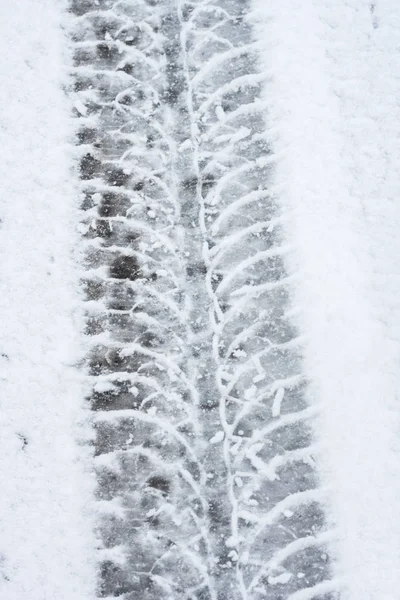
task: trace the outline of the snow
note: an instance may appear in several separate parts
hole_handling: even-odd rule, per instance
[[[272,409],[272,413],[273,417],[279,417],[280,415],[282,402],[284,398],[285,390],[284,388],[279,388],[275,395],[273,402]]]
[[[76,232],[78,195],[73,183],[68,137],[71,133],[70,108],[62,87],[65,42],[61,31],[62,3],[51,0],[6,0],[2,3],[0,27],[0,50],[3,61],[0,73],[0,226],[0,378],[1,382],[0,415],[1,444],[0,455],[0,597],[6,600],[86,600],[94,598],[94,544],[90,512],[93,481],[88,469],[89,455],[77,442],[89,436],[83,408],[84,388],[76,364],[80,358],[81,350],[77,335],[82,324],[79,310],[80,302],[76,286],[78,276],[71,254],[78,242]]]
[[[210,444],[217,444],[223,441],[225,435],[223,431],[218,431],[209,441]]]
[[[277,4],[253,0],[254,18],[260,39],[264,41],[263,60],[269,79],[265,95],[268,102],[268,125],[274,133],[273,148],[277,156],[274,187],[286,213],[286,236],[293,247],[288,256],[288,265],[293,278],[293,315],[302,335],[307,335],[304,345],[304,372],[311,382],[308,399],[320,409],[314,432],[321,448],[318,458],[322,483],[329,486],[327,513],[329,522],[335,526],[338,541],[332,545],[334,580],[294,594],[293,599],[308,598],[343,587],[342,600],[396,600],[400,582],[400,435],[399,391],[400,387],[400,263],[400,204],[400,141],[399,130],[400,55],[398,51],[400,4],[392,0],[378,0],[373,4],[363,0],[341,0],[334,2],[283,0]]]
[[[261,477],[277,481],[279,467],[300,462],[318,466],[322,486],[290,494],[261,515],[251,508],[258,505],[243,481],[249,474],[238,470],[232,481],[247,497],[240,506],[231,492],[233,534],[225,540],[232,562],[246,562],[252,542],[284,516],[291,523],[303,506],[322,501],[326,508],[328,530],[294,540],[274,554],[250,583],[250,592],[265,593],[259,582],[267,572],[270,586],[283,585],[306,574],[285,572],[284,563],[291,555],[316,547],[331,549],[333,578],[289,594],[288,600],[305,600],[341,591],[341,600],[397,600],[400,587],[400,406],[400,265],[400,137],[397,126],[400,121],[400,55],[399,51],[400,5],[394,0],[319,0],[253,1],[258,42],[235,48],[228,39],[225,50],[204,63],[190,81],[187,55],[183,63],[191,87],[202,84],[231,60],[262,48],[263,74],[244,74],[215,89],[196,110],[189,99],[192,138],[182,139],[178,151],[195,155],[197,173],[203,158],[208,163],[203,173],[210,173],[233,144],[252,135],[248,126],[224,135],[226,124],[265,108],[269,136],[273,152],[262,159],[226,168],[206,200],[216,207],[228,184],[258,166],[275,172],[267,193],[280,201],[284,215],[230,233],[230,218],[240,209],[263,201],[267,191],[257,188],[227,204],[210,225],[210,234],[220,236],[212,249],[202,252],[210,272],[205,291],[215,302],[214,338],[221,336],[226,323],[241,315],[249,299],[287,283],[294,291],[289,314],[302,335],[287,344],[304,347],[304,373],[275,381],[270,388],[272,420],[248,437],[241,428],[231,447],[232,433],[258,401],[257,386],[249,384],[245,393],[246,409],[239,410],[232,425],[222,416],[223,429],[214,429],[206,447],[222,445],[229,473],[246,458]],[[93,503],[94,469],[85,442],[91,435],[84,406],[85,380],[78,366],[85,354],[80,335],[83,323],[77,248],[88,224],[79,225],[77,177],[73,172],[71,107],[84,117],[88,110],[77,93],[68,100],[62,89],[67,46],[62,30],[64,0],[5,0],[2,5],[0,47],[4,61],[0,76],[0,316],[0,440],[0,598],[7,600],[95,600],[95,514],[123,516],[125,509],[120,499]],[[178,424],[170,423],[155,405],[142,410],[97,411],[94,421],[118,425],[123,418],[154,427],[180,445],[200,474],[200,485],[180,462],[162,465],[186,482],[200,499],[204,481],[214,477]],[[219,388],[227,395],[247,373],[255,385],[268,377],[261,361],[268,348],[250,357],[238,344],[253,335],[259,325],[253,323],[240,330],[228,347],[226,355],[246,360],[232,373],[215,350]],[[286,230],[285,244],[241,259],[214,288],[211,275],[248,235],[260,236],[276,227]],[[313,423],[316,438],[311,446],[284,451],[266,462],[260,453],[273,432],[302,421]],[[197,402],[200,394],[188,375],[164,351],[146,350],[137,342],[127,344],[120,357],[143,354],[172,382],[181,380]],[[240,275],[258,262],[283,254],[289,270],[284,281],[242,286]],[[228,113],[222,108],[221,99],[228,93],[254,88],[265,83],[265,97]],[[145,375],[117,373],[99,377],[94,389],[98,393],[118,391],[115,381],[130,379],[130,392],[137,397]],[[130,224],[152,235],[151,250],[162,247],[174,257],[176,248],[167,235],[140,221],[139,203]],[[310,407],[292,413],[284,413],[289,390],[307,378]],[[247,550],[237,554],[239,518],[253,527]],[[123,544],[99,552],[102,558],[123,565],[127,550]],[[176,302],[150,286],[146,293],[158,298],[185,325]],[[118,468],[118,451],[98,456],[95,464]],[[228,291],[237,303],[224,315],[216,299]],[[169,187],[157,182],[174,211],[180,206]],[[198,121],[205,123],[213,106],[217,121],[201,135]],[[220,144],[213,160],[201,148],[212,139]],[[219,11],[212,4],[194,8],[190,20],[193,24],[202,10]],[[161,210],[157,201],[146,209],[149,220],[157,219]],[[154,459],[156,453],[139,445],[128,450]],[[143,166],[139,172],[156,183],[155,171]],[[109,250],[132,256],[133,249],[114,247]],[[156,377],[147,377],[146,385],[159,389]],[[149,260],[147,241],[141,248],[143,261]],[[91,302],[91,309],[103,312],[103,303]],[[98,179],[98,190],[112,190]],[[159,277],[172,275],[165,269],[157,270]],[[199,572],[206,578],[205,566],[199,561]],[[148,58],[148,66],[158,69],[158,63]],[[135,149],[122,160],[135,158]],[[150,319],[137,311],[136,319]],[[106,265],[97,270],[106,276]]]
[[[270,576],[268,577],[268,581],[269,585],[275,585],[283,583],[287,583],[291,578],[292,576],[291,574],[287,572],[275,577]]]

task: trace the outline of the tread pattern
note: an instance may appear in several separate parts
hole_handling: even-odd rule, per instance
[[[262,99],[262,85],[257,58],[257,46],[252,40],[252,30],[245,20],[249,9],[246,2],[203,2],[181,8],[181,34],[192,157],[197,178],[196,199],[209,308],[209,332],[212,360],[211,373],[215,373],[215,402],[204,427],[208,432],[216,422],[220,443],[209,446],[202,463],[218,466],[219,481],[213,484],[208,501],[224,496],[228,499],[227,506],[220,502],[222,513],[216,526],[219,536],[223,530],[223,542],[217,549],[219,560],[218,581],[222,582],[218,597],[236,598],[284,598],[304,587],[311,587],[330,577],[325,546],[329,535],[324,532],[323,513],[320,504],[322,493],[317,486],[309,423],[314,411],[304,401],[305,381],[301,374],[300,343],[285,314],[290,283],[284,269],[285,246],[282,240],[283,219],[275,202],[270,183],[274,160],[269,147]]]
[[[322,505],[324,496],[316,477],[310,424],[315,412],[304,400],[305,381],[301,371],[301,344],[286,315],[291,282],[285,271],[284,221],[270,184],[275,158],[270,150],[262,92],[266,77],[260,73],[251,27],[247,21],[248,2],[240,0],[203,0],[194,2],[159,0],[72,0],[74,62],[73,74],[82,188],[82,235],[84,240],[87,331],[91,348],[88,361],[94,428],[99,513],[99,597],[150,600],[247,600],[336,597],[330,578],[327,547],[333,535],[325,529]]]
[[[79,138],[82,155],[80,165],[84,199],[83,231],[86,242],[87,331],[93,343],[88,366],[94,387],[89,401],[94,412],[96,460],[99,504],[104,513],[99,532],[102,540],[99,597],[120,596],[148,599],[166,597],[200,586],[209,572],[190,540],[201,538],[204,509],[199,498],[199,484],[204,476],[195,454],[188,443],[197,426],[191,409],[196,392],[182,369],[187,349],[182,272],[184,266],[179,229],[179,207],[171,165],[170,140],[165,127],[168,119],[164,96],[167,82],[165,40],[161,31],[163,21],[169,16],[149,2],[104,2],[100,8],[77,2],[78,17],[75,29],[75,84],[80,122]]]

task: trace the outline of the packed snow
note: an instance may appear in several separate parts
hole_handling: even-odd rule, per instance
[[[2,65],[0,72],[0,319],[0,426],[1,436],[0,467],[0,597],[4,600],[87,600],[94,597],[93,537],[90,502],[93,481],[88,469],[89,461],[84,446],[79,445],[87,436],[83,407],[84,392],[79,372],[75,365],[82,356],[78,336],[81,326],[77,285],[78,275],[71,255],[78,240],[76,232],[78,193],[72,184],[69,140],[72,130],[68,100],[62,89],[66,46],[60,24],[62,4],[51,0],[5,0],[1,5],[0,42]]]
[[[400,4],[392,0],[342,0],[335,2],[284,0],[272,3],[254,0],[254,19],[264,45],[263,60],[270,79],[265,91],[274,150],[279,156],[275,176],[278,195],[288,215],[286,234],[293,246],[289,265],[296,278],[292,307],[295,320],[305,337],[305,368],[310,380],[309,401],[320,409],[315,434],[322,447],[318,454],[321,480],[330,489],[326,512],[336,532],[334,571],[344,600],[395,600],[399,598],[400,580],[400,410],[399,401],[400,379],[400,235],[400,135],[400,54],[398,50],[400,23]]]

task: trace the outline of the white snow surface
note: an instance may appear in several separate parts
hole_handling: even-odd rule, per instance
[[[0,599],[5,600],[88,600],[94,597],[93,539],[90,506],[92,495],[92,476],[87,471],[89,463],[87,453],[76,441],[88,435],[83,406],[83,385],[76,364],[81,352],[77,337],[81,323],[77,285],[78,277],[71,254],[78,239],[73,235],[76,229],[78,194],[73,184],[68,138],[72,130],[68,102],[62,88],[65,59],[62,51],[66,46],[61,28],[62,4],[56,0],[2,0],[0,11],[0,52],[2,59],[0,76],[0,400]]]
[[[320,464],[322,483],[328,486],[328,517],[337,530],[333,569],[344,600],[399,600],[400,596],[400,272],[400,3],[395,0],[324,0],[281,0],[277,2],[253,0],[255,21],[263,47],[263,59],[268,77],[265,94],[269,107],[268,121],[277,157],[275,180],[278,196],[288,217],[287,236],[292,245],[290,271],[296,275],[293,310],[300,331],[307,336],[304,351],[306,373],[310,379],[310,401],[321,406],[315,434],[321,443]]]

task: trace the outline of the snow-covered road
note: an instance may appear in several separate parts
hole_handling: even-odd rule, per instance
[[[4,60],[0,72],[0,310],[1,319],[0,340],[0,598],[7,600],[86,600],[93,597],[91,518],[88,513],[92,481],[80,461],[83,453],[74,441],[79,435],[75,425],[83,418],[83,392],[77,369],[71,367],[80,355],[76,337],[80,326],[77,310],[76,280],[71,254],[75,244],[76,218],[78,195],[71,184],[68,143],[71,127],[68,102],[62,90],[64,40],[60,26],[61,4],[52,0],[4,0],[0,10],[0,53]]]
[[[328,514],[337,532],[335,571],[345,600],[398,600],[400,585],[400,316],[400,131],[400,55],[399,50],[400,4],[392,0],[343,0],[335,2],[284,0],[266,5],[262,0],[255,0],[256,21],[264,43],[264,59],[270,78],[266,93],[270,106],[269,121],[279,159],[275,176],[281,199],[288,212],[288,237],[293,244],[291,270],[298,275],[293,305],[300,330],[308,337],[305,346],[305,367],[310,380],[310,401],[321,405],[316,435],[321,444],[320,463],[322,481],[329,488]]]
[[[334,579],[293,593],[290,600],[325,598],[333,590],[341,591],[341,600],[398,600],[400,596],[400,208],[400,4],[395,0],[281,0],[277,2],[254,0],[254,19],[263,47],[262,57],[269,79],[264,95],[269,106],[267,121],[277,160],[274,185],[285,213],[287,241],[291,246],[288,268],[293,276],[293,318],[304,339],[304,367],[309,380],[309,401],[320,408],[315,427],[321,483],[327,491],[327,520],[336,540],[332,550]],[[0,71],[0,485],[0,600],[93,600],[95,587],[94,526],[91,514],[94,482],[85,448],[77,442],[89,434],[83,405],[84,383],[76,366],[83,355],[79,333],[83,324],[77,262],[78,178],[72,174],[70,106],[62,87],[66,61],[62,28],[64,0],[2,0],[0,11],[0,49],[4,64]]]

